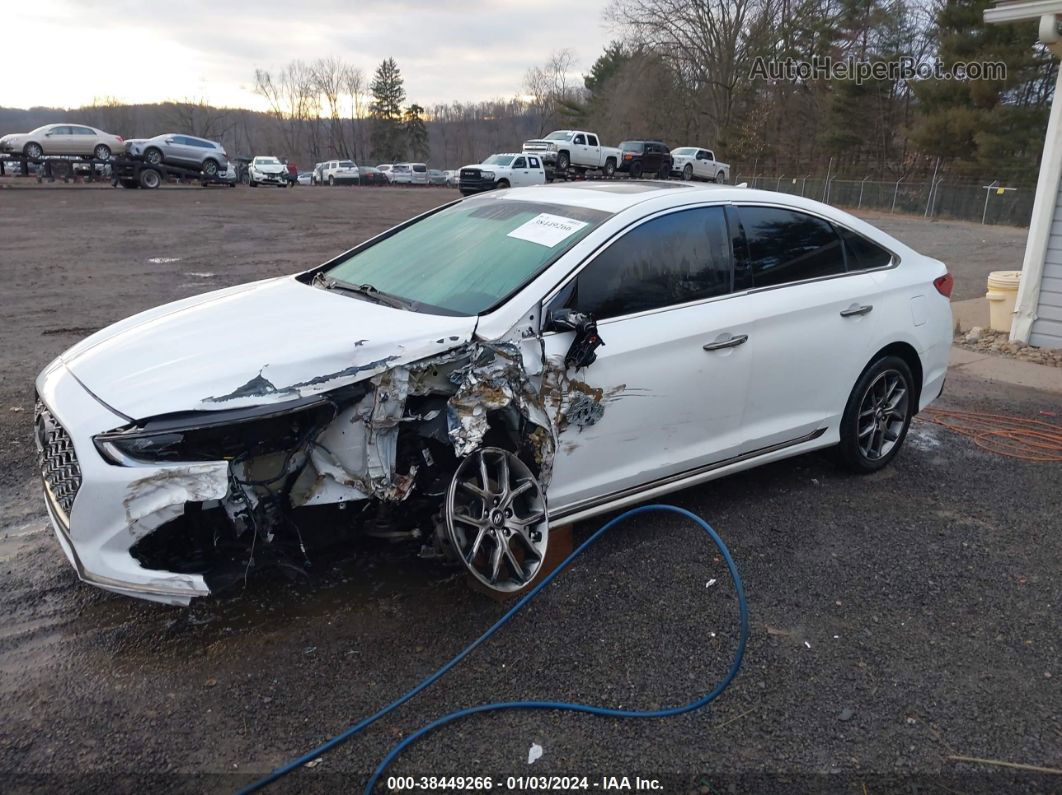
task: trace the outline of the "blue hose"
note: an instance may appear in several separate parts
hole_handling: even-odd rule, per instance
[[[637,515],[650,512],[669,512],[678,514],[696,523],[708,534],[723,556],[738,597],[740,624],[738,647],[727,675],[715,688],[701,698],[679,706],[656,710],[628,710],[553,701],[522,701],[487,704],[461,709],[443,716],[419,729],[393,747],[375,770],[364,791],[366,795],[371,795],[380,778],[397,757],[409,746],[425,735],[447,724],[466,716],[486,712],[519,709],[544,709],[570,711],[606,716],[634,718],[656,718],[678,715],[701,708],[717,698],[731,683],[740,669],[748,636],[748,610],[742,582],[729,550],[714,529],[698,516],[687,510],[669,505],[647,505],[631,509],[612,519],[598,529],[486,631],[453,658],[410,690],[388,705],[305,754],[283,765],[241,791],[240,795],[256,792],[343,743],[435,683],[507,623],[592,544],[613,527]]]

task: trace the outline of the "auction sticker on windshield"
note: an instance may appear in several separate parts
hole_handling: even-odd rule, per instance
[[[509,237],[520,239],[548,247],[553,247],[587,226],[587,222],[580,221],[548,213],[541,213],[508,233]]]

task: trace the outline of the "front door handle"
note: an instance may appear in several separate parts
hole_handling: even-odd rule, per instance
[[[840,312],[840,317],[847,317],[865,315],[872,311],[873,307],[872,305],[854,305]]]
[[[738,346],[745,343],[748,339],[748,335],[744,334],[730,337],[726,339],[717,340],[702,346],[705,351],[714,351]]]

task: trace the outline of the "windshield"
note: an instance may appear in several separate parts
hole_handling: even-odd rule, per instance
[[[474,315],[484,312],[522,288],[544,268],[610,217],[609,213],[571,206],[483,197],[459,202],[431,215],[350,256],[325,272],[328,277],[352,285],[370,284],[380,291],[420,305],[419,309],[457,315]]]
[[[694,156],[697,151],[695,148],[685,147],[677,149],[671,151],[673,155],[684,156]]]
[[[573,131],[555,131],[544,137],[544,140],[569,140],[573,135]]]
[[[260,165],[276,165],[280,163],[276,158],[272,157],[258,157],[254,159],[255,164]]]
[[[628,151],[638,153],[642,152],[644,148],[644,142],[638,141],[625,141],[620,144],[619,148],[624,151]]]
[[[485,165],[492,165],[507,166],[511,164],[514,158],[512,155],[492,155],[482,162]]]

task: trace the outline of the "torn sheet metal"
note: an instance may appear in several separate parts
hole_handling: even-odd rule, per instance
[[[457,457],[462,458],[480,447],[489,428],[488,412],[511,408],[535,427],[529,436],[540,471],[538,478],[543,487],[548,484],[556,448],[556,435],[540,395],[528,378],[519,345],[508,342],[482,343],[474,344],[468,363],[455,371],[452,378],[458,385],[457,391],[448,401],[449,434]]]
[[[131,482],[123,502],[127,521],[132,538],[139,539],[165,523],[178,517],[184,513],[186,502],[202,502],[224,498],[228,494],[229,470],[227,462],[204,462],[169,467],[157,471],[148,476]]]

